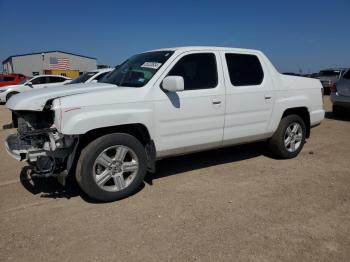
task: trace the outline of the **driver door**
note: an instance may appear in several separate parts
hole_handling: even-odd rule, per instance
[[[160,80],[167,76],[171,75],[182,76],[184,79],[184,91],[178,92],[169,92],[161,88],[161,83],[157,86],[159,97],[155,103],[155,124],[157,157],[186,153],[221,146],[223,138],[225,99],[225,88],[219,53],[211,51],[196,52],[187,52],[177,57],[170,67],[166,70]]]

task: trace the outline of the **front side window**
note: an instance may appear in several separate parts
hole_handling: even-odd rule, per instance
[[[31,81],[33,85],[44,84],[47,82],[46,79],[46,77],[39,77],[29,80]]]
[[[118,86],[139,87],[145,86],[154,75],[164,64],[171,56],[173,53],[173,51],[155,51],[153,52],[149,52],[136,55],[127,60],[109,74],[106,75],[101,81],[101,82],[113,84]]]
[[[262,83],[264,76],[263,70],[259,60],[257,56],[253,55],[241,54],[231,54],[227,53],[225,56],[227,64],[230,80],[233,86],[246,86],[259,85]]]
[[[184,90],[191,90],[202,89],[215,88],[218,83],[218,79],[216,59],[215,55],[212,53],[200,53],[194,54],[187,55],[181,58],[171,70],[168,75],[171,76],[182,76],[184,79]]]

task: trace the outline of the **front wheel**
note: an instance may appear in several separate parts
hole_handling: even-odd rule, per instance
[[[305,142],[306,132],[306,127],[304,122],[302,118],[297,115],[288,115],[282,119],[277,130],[273,136],[269,141],[269,145],[270,151],[275,157],[283,159],[288,159],[296,157],[302,149]]]
[[[76,175],[77,181],[84,192],[92,198],[103,202],[113,201],[128,197],[137,191],[143,182],[144,177],[146,173],[146,154],[143,145],[134,137],[127,134],[117,133],[103,136],[93,141],[83,149],[77,164]]]

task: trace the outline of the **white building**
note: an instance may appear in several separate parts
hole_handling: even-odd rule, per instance
[[[60,51],[47,51],[45,52],[31,53],[19,55],[14,55],[9,57],[2,62],[3,66],[3,71],[7,73],[18,73],[23,74],[29,76],[41,74],[45,74],[45,70],[79,70],[79,72],[83,72],[97,69],[96,62],[96,58],[81,55]]]

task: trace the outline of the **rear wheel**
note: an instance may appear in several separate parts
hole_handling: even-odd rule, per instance
[[[103,136],[91,142],[88,146],[83,149],[77,164],[76,178],[78,183],[84,192],[92,198],[101,201],[112,201],[121,199],[129,196],[136,192],[143,182],[144,177],[146,173],[146,154],[143,145],[133,136],[126,134],[117,133]]]
[[[9,92],[11,93],[7,94],[6,98],[6,102],[14,95],[18,94],[18,92]]]
[[[275,157],[285,159],[294,158],[299,154],[302,149],[305,142],[306,129],[305,124],[302,118],[297,115],[288,115],[282,119],[277,130],[273,136],[269,141],[269,145],[270,151]]]

